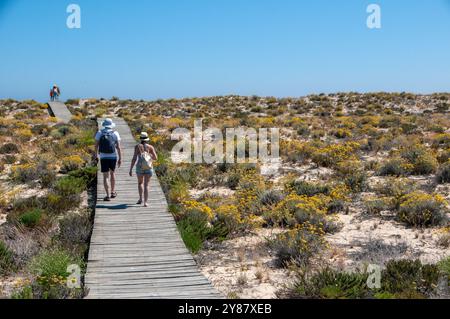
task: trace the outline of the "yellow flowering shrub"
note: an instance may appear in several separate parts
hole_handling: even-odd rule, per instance
[[[324,167],[332,167],[341,162],[355,157],[356,151],[360,148],[360,144],[355,142],[347,142],[342,144],[333,144],[322,148],[318,148],[312,155],[312,160],[317,164]]]
[[[311,224],[315,226],[320,227],[323,231],[332,233],[338,229],[338,225],[331,218],[327,216],[329,205],[332,201],[331,197],[321,194],[313,196],[290,194],[285,199],[278,203],[272,212],[265,216],[270,223],[286,226],[294,227],[305,224]]]
[[[208,220],[212,220],[214,218],[214,214],[211,208],[204,204],[195,200],[187,200],[182,203],[182,209],[185,215],[194,212],[200,213],[205,216]]]
[[[79,155],[73,155],[65,157],[62,160],[61,170],[64,172],[69,172],[80,169],[84,166],[85,162]]]
[[[238,188],[236,194],[237,205],[239,206],[243,214],[250,214],[255,213],[258,197],[261,192],[265,190],[265,183],[263,177],[254,170],[250,170],[242,172],[242,175],[239,181]]]
[[[227,229],[230,234],[239,230],[243,223],[243,220],[240,213],[238,209],[235,205],[220,205],[215,211],[215,213],[217,217],[219,222],[223,223]]]
[[[280,153],[281,157],[286,159],[287,161],[294,162],[300,162],[300,163],[304,162],[308,159],[311,158],[314,153],[317,152],[317,147],[312,143],[308,142],[304,142],[296,140],[287,141],[281,138],[280,145]]]
[[[338,184],[332,188],[329,195],[332,200],[341,201],[346,203],[351,201],[351,199],[349,195],[351,192],[350,188],[344,184]]]
[[[20,141],[25,142],[30,140],[33,135],[32,131],[28,128],[24,128],[20,129],[19,128],[16,132],[15,130],[15,137],[16,135],[18,139],[19,138]]]
[[[238,208],[234,205],[221,205],[214,211],[218,222],[224,225],[229,233],[233,233],[244,230],[257,228],[261,227],[264,223],[264,219],[262,217],[251,214],[246,215],[241,213]]]

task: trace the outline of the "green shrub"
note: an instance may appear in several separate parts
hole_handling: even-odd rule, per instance
[[[94,185],[97,181],[97,174],[98,168],[94,166],[90,167],[88,167],[78,170],[73,171],[69,173],[69,176],[79,179],[81,179],[84,181],[85,185],[90,186]]]
[[[24,213],[19,218],[19,222],[26,226],[27,227],[32,228],[37,226],[42,220],[44,216],[44,211],[40,209],[37,208]]]
[[[0,275],[5,275],[12,271],[16,268],[15,265],[12,251],[9,250],[9,249],[3,241],[0,241]]]
[[[407,174],[407,169],[406,171],[404,163],[402,160],[398,159],[393,159],[384,163],[379,170],[378,173],[379,176],[402,176],[406,174]]]
[[[450,162],[449,162],[442,165],[437,174],[437,179],[438,183],[442,184],[446,183],[450,183]]]
[[[178,222],[177,226],[181,236],[185,244],[189,250],[193,253],[197,253],[203,246],[203,242],[207,239],[210,234],[211,230],[208,225],[207,219],[205,215],[203,214],[193,212],[188,215]]]
[[[438,264],[439,268],[442,273],[447,275],[450,281],[450,257],[448,257],[444,259]]]
[[[381,199],[372,199],[364,202],[364,203],[366,210],[367,213],[373,215],[378,215],[382,212],[386,210],[388,210],[389,207],[385,200]]]
[[[78,170],[79,170],[83,167],[85,163],[84,159],[77,155],[70,155],[72,156],[67,156],[62,159],[61,169],[61,173],[66,174],[73,171]]]
[[[50,250],[45,250],[31,260],[29,267],[31,272],[35,275],[40,277],[44,280],[50,280],[54,278],[61,278],[66,279],[70,273],[66,272],[69,265],[75,264],[83,268],[83,262],[81,258],[75,257],[68,252],[64,250],[58,249],[52,249]]]
[[[418,227],[423,227],[439,225],[447,220],[446,213],[447,215],[446,201],[440,195],[431,195],[421,192],[414,192],[403,197],[397,215],[400,220],[407,223],[412,226]]]
[[[42,207],[49,213],[56,215],[60,214],[65,213],[77,207],[80,203],[81,198],[80,195],[65,196],[52,193],[47,194],[42,200]]]
[[[86,189],[86,183],[84,179],[82,178],[78,178],[70,176],[67,176],[60,179],[55,183],[54,187],[55,191],[58,195],[65,196],[79,195],[80,194]]]
[[[303,195],[311,197],[320,194],[329,195],[331,188],[327,185],[325,185],[317,184],[305,181],[297,180],[295,180],[290,182],[284,187],[286,188],[293,191],[298,195],[302,196]]]
[[[413,166],[412,173],[415,175],[425,175],[432,174],[436,172],[438,166],[438,162],[436,158],[432,155],[430,154],[425,154],[421,156],[420,156],[414,161]]]
[[[286,266],[292,263],[299,266],[305,266],[309,264],[312,257],[322,250],[325,245],[325,241],[321,230],[313,228],[302,228],[286,232],[277,236],[274,240],[269,241],[269,245],[275,252],[278,265],[282,267]]]
[[[408,298],[413,297],[422,298],[435,292],[439,278],[439,268],[435,265],[424,265],[418,260],[408,260],[392,260],[387,263],[385,269],[382,273],[382,290],[394,294],[399,298]]]
[[[86,296],[87,292],[84,288],[78,289],[74,289],[67,287],[66,279],[60,279],[56,278],[48,282],[42,279],[31,281],[33,282],[12,292],[11,299],[21,300],[22,299],[29,300],[33,299],[40,300],[46,300],[51,299],[51,300],[74,299],[82,299]]]
[[[6,154],[11,155],[19,153],[19,149],[17,145],[13,143],[6,143],[0,147],[0,154]]]
[[[283,195],[280,191],[274,190],[266,190],[259,195],[259,199],[260,203],[264,206],[271,206],[277,204],[282,200],[283,200]]]
[[[311,274],[301,270],[297,274],[294,284],[288,293],[290,298],[302,298],[325,299],[360,299],[368,297],[370,293],[367,286],[367,280],[368,276],[366,274],[341,272],[330,268],[325,268]]]
[[[367,175],[364,171],[360,171],[357,170],[345,175],[343,179],[344,182],[346,186],[354,192],[357,193],[363,192],[367,190]]]
[[[240,173],[238,172],[233,172],[229,174],[226,180],[226,184],[230,189],[235,190],[236,190],[239,185],[240,181]]]

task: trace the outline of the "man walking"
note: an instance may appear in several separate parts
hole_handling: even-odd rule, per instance
[[[114,131],[115,123],[110,119],[105,119],[102,124],[102,130],[98,131],[95,137],[96,144],[95,149],[95,158],[100,157],[101,169],[103,176],[104,186],[106,193],[105,201],[110,201],[118,196],[115,190],[115,173],[116,167],[120,169],[122,158],[122,152],[120,143],[121,139],[118,132]]]

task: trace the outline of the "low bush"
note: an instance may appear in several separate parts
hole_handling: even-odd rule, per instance
[[[280,191],[274,190],[267,190],[260,193],[259,198],[260,203],[264,206],[270,206],[278,204],[279,202],[283,200],[284,196]]]
[[[75,245],[83,245],[88,243],[92,230],[92,223],[91,218],[89,212],[86,211],[79,214],[72,214],[61,219],[59,223],[59,239],[65,246],[69,247]]]
[[[380,168],[378,172],[379,177],[380,176],[397,176],[397,177],[406,175],[408,170],[409,169],[401,159],[391,159],[384,163]]]
[[[215,213],[217,217],[217,222],[223,225],[227,231],[228,235],[234,233],[240,230],[243,226],[243,220],[239,211],[237,207],[233,205],[222,205],[216,209]]]
[[[19,149],[17,145],[13,143],[6,143],[0,147],[0,154],[14,155],[15,154],[19,153]]]
[[[43,203],[42,206],[49,214],[56,215],[62,214],[67,212],[75,208],[80,204],[81,196],[77,195],[65,196],[54,193],[48,193],[42,200]]]
[[[435,265],[424,265],[418,260],[392,260],[387,263],[385,268],[382,273],[382,291],[393,294],[398,298],[424,298],[434,293],[437,287],[439,279],[439,268]]]
[[[431,195],[421,192],[414,192],[403,197],[397,215],[400,220],[407,223],[412,226],[417,227],[423,227],[440,225],[447,220],[446,215],[447,214],[446,201],[439,195]]]
[[[386,199],[382,198],[372,198],[364,201],[364,205],[367,213],[371,215],[378,215],[382,212],[388,210],[389,210],[389,203],[387,203]]]
[[[293,180],[295,181],[288,182],[285,187],[288,191],[289,192],[294,192],[298,195],[301,196],[303,195],[312,197],[313,196],[321,194],[328,195],[329,195],[331,188],[327,185],[317,184],[305,181],[297,180]]]
[[[313,273],[307,272],[303,270],[299,270],[294,283],[290,290],[287,292],[287,296],[291,298],[299,298],[303,299],[307,298],[312,299],[362,299],[371,296],[367,286],[367,280],[368,276],[366,274],[341,272],[330,268],[324,268]]]
[[[16,165],[12,167],[11,172],[11,177],[14,181],[22,183],[26,183],[31,182],[39,178],[39,172],[37,169],[36,165],[32,164],[22,164],[20,165]]]
[[[438,263],[439,270],[440,270],[442,274],[446,275],[450,284],[450,257],[447,257]]]
[[[84,180],[84,179],[71,176],[67,176],[62,178],[61,178],[55,183],[54,188],[55,191],[58,195],[70,197],[70,196],[77,195],[81,194],[86,188],[86,184]]]
[[[16,268],[15,266],[13,254],[3,241],[0,241],[0,275],[6,275],[10,272],[14,270]]]
[[[413,165],[412,174],[417,175],[427,175],[435,173],[438,167],[438,162],[435,156],[432,155],[428,153],[418,157],[414,162]]]
[[[437,174],[437,179],[438,183],[442,184],[446,183],[450,183],[450,162],[447,162],[441,166]]]
[[[89,187],[93,186],[97,181],[97,174],[98,168],[94,166],[90,167],[87,167],[82,169],[71,171],[69,174],[69,176],[83,180],[85,184]]]
[[[269,245],[275,252],[278,265],[283,267],[292,263],[298,266],[305,266],[309,264],[312,257],[322,250],[326,244],[323,235],[324,235],[323,230],[312,225],[305,225],[297,229],[288,231],[277,236],[274,240],[269,241]]]
[[[44,217],[45,213],[43,210],[37,208],[26,212],[19,217],[19,222],[27,227],[32,228],[33,228],[39,225],[42,221]]]
[[[325,167],[333,167],[338,164],[342,162],[350,159],[355,156],[356,152],[360,147],[360,144],[353,142],[347,142],[343,144],[336,144],[327,146],[322,148],[318,148],[312,155],[312,159],[317,165]]]
[[[327,215],[331,198],[322,195],[318,195],[310,197],[304,196],[299,196],[295,194],[291,194],[277,204],[273,211],[266,213],[265,218],[269,223],[277,224],[281,226],[286,226],[293,227],[297,225],[310,224],[319,227],[326,233],[333,233],[339,229],[339,225],[330,218]]]
[[[2,226],[2,231],[5,235],[5,243],[9,249],[13,256],[14,264],[17,265],[17,268],[22,268],[29,262],[32,257],[36,255],[40,248],[40,243],[37,242],[36,238],[32,232],[23,231],[23,227],[18,226],[11,223],[8,223]]]
[[[64,174],[77,170],[79,170],[83,167],[85,163],[83,159],[80,156],[76,155],[73,155],[65,157],[62,159],[61,172]]]
[[[197,253],[203,246],[203,242],[207,239],[211,232],[211,228],[208,226],[207,215],[196,212],[192,212],[179,221],[177,224],[178,229],[183,240],[187,248],[193,253]]]
[[[73,255],[66,251],[61,249],[51,249],[45,250],[31,260],[29,267],[29,271],[43,281],[53,280],[54,278],[58,278],[64,280],[64,283],[69,274],[67,270],[68,266],[73,264],[77,265],[81,268],[85,267],[84,266],[84,262],[78,257],[73,256]]]

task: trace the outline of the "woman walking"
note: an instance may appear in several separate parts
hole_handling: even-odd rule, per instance
[[[130,169],[129,175],[132,176],[133,172],[134,165],[136,164],[136,173],[138,181],[139,200],[136,205],[144,204],[144,207],[148,207],[148,191],[150,180],[154,173],[152,161],[157,160],[157,155],[154,147],[149,144],[149,138],[147,133],[143,132],[140,137],[140,143],[136,145],[135,150]]]

